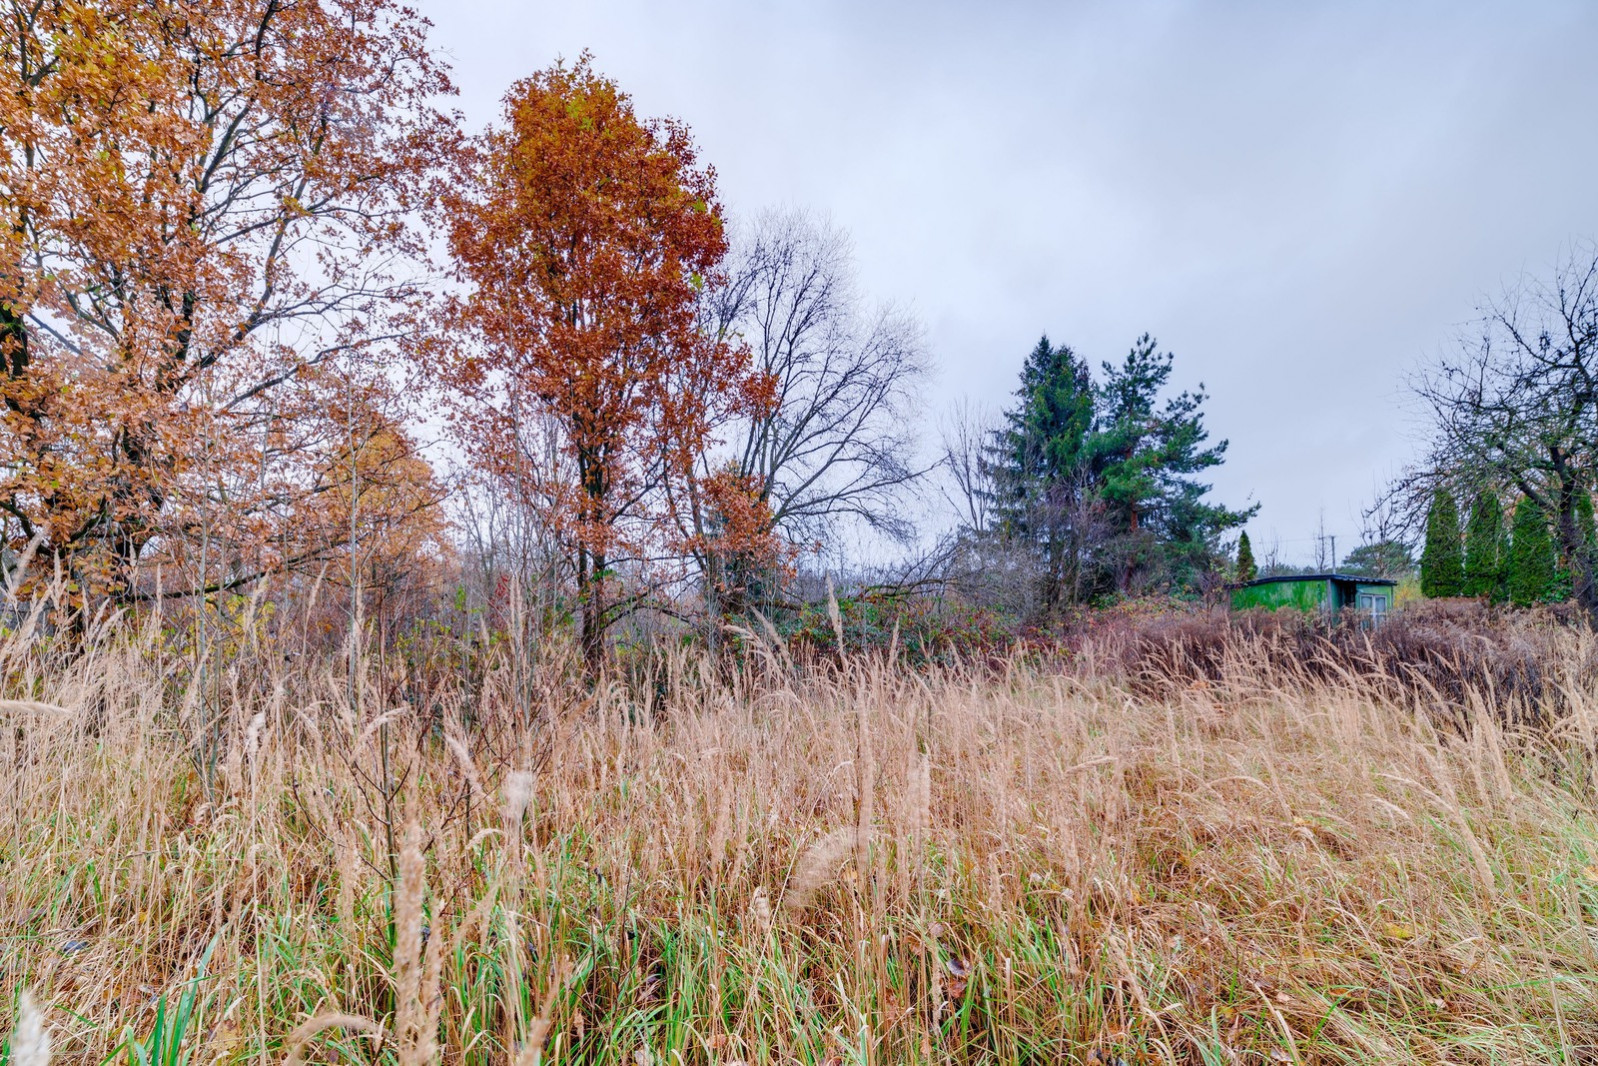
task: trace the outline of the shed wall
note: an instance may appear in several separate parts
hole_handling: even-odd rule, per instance
[[[1233,609],[1242,610],[1253,608],[1277,609],[1287,607],[1308,611],[1318,609],[1326,605],[1329,581],[1281,581],[1240,587],[1232,590],[1231,601]]]

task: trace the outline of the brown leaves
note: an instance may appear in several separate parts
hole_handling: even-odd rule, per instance
[[[344,380],[382,381],[380,349],[419,300],[397,266],[424,249],[406,219],[439,155],[453,143],[452,122],[431,104],[451,87],[426,50],[423,20],[390,0],[343,0],[287,5],[257,0],[93,0],[18,7],[0,39],[0,124],[11,147],[0,163],[0,350],[6,366],[0,380],[0,502],[14,539],[44,534],[46,553],[66,555],[82,583],[125,587],[128,570],[150,545],[181,540],[199,523],[215,526],[239,548],[259,547],[265,528],[303,527],[295,507],[313,498],[330,426],[303,370],[342,368]]]
[[[475,462],[526,505],[540,507],[575,557],[585,643],[591,649],[610,620],[605,586],[617,557],[640,555],[678,538],[675,503],[693,489],[693,468],[717,426],[771,390],[749,372],[745,352],[699,329],[700,293],[716,282],[726,243],[713,170],[700,165],[687,128],[671,120],[641,120],[618,85],[593,70],[586,55],[573,66],[556,65],[516,84],[505,100],[503,123],[477,140],[463,156],[454,183],[439,194],[456,274],[472,290],[449,309],[454,335],[441,347],[443,375],[457,393],[458,433]],[[560,458],[548,476],[535,473],[524,432],[545,417],[555,430],[546,447]],[[737,494],[712,486],[737,511]]]

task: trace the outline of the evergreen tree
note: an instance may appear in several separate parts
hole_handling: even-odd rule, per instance
[[[1085,472],[1085,444],[1093,423],[1094,397],[1089,368],[1066,346],[1055,346],[1044,335],[1024,362],[1016,405],[1005,414],[1005,422],[992,439],[983,467],[991,485],[989,496],[1000,535],[1038,550],[1043,560],[1043,602],[1048,610],[1071,598],[1080,581],[1084,534],[1082,527]]]
[[[1236,570],[1236,581],[1241,582],[1248,582],[1254,580],[1257,575],[1257,567],[1248,535],[1245,530],[1240,535],[1237,547]]]
[[[1578,489],[1574,492],[1572,509],[1576,534],[1574,549],[1561,551],[1565,538],[1558,536],[1558,520],[1553,521],[1555,549],[1558,560],[1554,585],[1547,599],[1551,602],[1564,602],[1572,597],[1583,574],[1590,570],[1598,556],[1598,531],[1595,527],[1592,497],[1585,489]]]
[[[1592,497],[1585,489],[1576,489],[1572,507],[1576,536],[1574,549],[1560,556],[1554,591],[1548,598],[1554,602],[1564,602],[1574,595],[1578,585],[1598,561],[1598,530],[1595,525]],[[1559,552],[1564,538],[1558,537],[1556,520],[1555,551]]]
[[[1530,497],[1522,497],[1515,507],[1507,565],[1506,579],[1508,598],[1514,605],[1523,607],[1546,601],[1554,590],[1556,574],[1556,554],[1547,519],[1542,507]]]
[[[1206,398],[1202,390],[1164,397],[1173,358],[1145,334],[1121,365],[1104,364],[1104,381],[1096,388],[1087,366],[1068,349],[1042,338],[1025,360],[1016,402],[987,443],[982,460],[995,533],[1012,545],[1022,546],[1037,557],[1045,611],[1114,590],[1190,585],[1195,575],[1227,564],[1221,538],[1258,510],[1234,511],[1205,501],[1209,486],[1192,476],[1222,462],[1227,442],[1209,443],[1200,408]]]
[[[1483,489],[1473,500],[1465,534],[1464,575],[1464,595],[1487,597],[1499,603],[1504,597],[1504,517],[1497,493]]]
[[[1508,578],[1510,562],[1511,537],[1510,520],[1513,516],[1507,516],[1500,533],[1498,544],[1498,579],[1496,588],[1490,596],[1491,602],[1499,604],[1506,603],[1509,599]]]
[[[1458,510],[1452,495],[1440,487],[1435,493],[1427,518],[1425,539],[1421,562],[1421,592],[1429,598],[1460,596],[1464,589],[1464,576]]]
[[[1180,587],[1217,562],[1220,536],[1251,518],[1258,506],[1238,511],[1204,501],[1210,486],[1193,476],[1222,463],[1228,444],[1223,440],[1207,446],[1208,432],[1203,423],[1202,406],[1207,397],[1202,387],[1158,401],[1172,374],[1173,355],[1159,352],[1154,339],[1146,333],[1137,340],[1120,366],[1104,362],[1093,435],[1087,445],[1093,480],[1107,524],[1110,579],[1118,590],[1129,591],[1135,583],[1155,584],[1168,581]]]

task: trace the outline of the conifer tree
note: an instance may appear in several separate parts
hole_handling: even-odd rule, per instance
[[[1421,592],[1429,598],[1457,596],[1463,594],[1465,581],[1457,505],[1449,491],[1439,488],[1435,493],[1427,518],[1425,542],[1421,562]]]
[[[1222,560],[1219,538],[1252,517],[1259,505],[1237,511],[1205,500],[1211,486],[1197,477],[1222,463],[1229,443],[1223,440],[1210,443],[1202,408],[1208,397],[1203,387],[1173,395],[1166,393],[1175,357],[1159,350],[1152,335],[1143,334],[1120,363],[1104,362],[1096,396],[1094,429],[1086,448],[1095,490],[1109,534],[1102,553],[1115,589],[1126,593],[1142,582],[1165,580],[1180,588]]]
[[[1042,562],[1042,600],[1047,611],[1071,599],[1079,583],[1084,535],[1080,522],[1085,473],[1085,446],[1093,424],[1094,398],[1089,368],[1066,345],[1053,345],[1045,335],[1025,360],[1015,406],[1005,414],[1005,424],[993,434],[983,465],[993,487],[989,498],[1003,536],[1039,551]]]
[[[1506,578],[1508,597],[1514,605],[1523,607],[1547,600],[1553,591],[1556,574],[1556,555],[1546,516],[1540,505],[1530,497],[1522,497],[1515,509],[1508,557]]]
[[[1503,600],[1504,538],[1504,518],[1501,505],[1495,491],[1482,490],[1473,500],[1465,535],[1464,595],[1487,597],[1496,602]]]
[[[1211,442],[1203,421],[1204,389],[1168,394],[1173,359],[1144,334],[1120,364],[1103,363],[1103,380],[1095,385],[1087,365],[1067,347],[1042,338],[1026,359],[1015,404],[984,446],[980,469],[988,485],[982,496],[991,509],[994,531],[1006,542],[1035,554],[1044,612],[1109,593],[1156,587],[1192,588],[1198,576],[1227,564],[1221,537],[1250,519],[1259,505],[1236,511],[1206,500],[1210,487],[1197,476],[1223,462],[1226,441]]]
[[[1245,531],[1240,534],[1237,549],[1236,572],[1236,581],[1241,582],[1248,582],[1254,580],[1257,575],[1257,567],[1248,535]]]

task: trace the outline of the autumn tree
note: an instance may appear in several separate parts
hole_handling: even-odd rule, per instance
[[[743,614],[757,601],[767,608],[783,582],[791,575],[792,546],[781,537],[768,493],[761,481],[728,461],[692,483],[692,499],[686,516],[694,529],[685,542],[698,568],[714,648],[714,633],[726,620]]]
[[[442,356],[442,375],[454,390],[458,432],[471,459],[510,493],[550,506],[550,518],[573,560],[581,641],[589,664],[597,664],[608,627],[645,601],[641,573],[673,545],[674,503],[691,494],[695,465],[718,426],[763,404],[770,393],[749,370],[745,351],[700,329],[702,292],[717,282],[727,243],[712,169],[700,165],[688,128],[673,120],[643,120],[615,82],[595,72],[586,54],[573,65],[558,64],[516,84],[505,98],[502,121],[473,142],[441,202],[456,277],[467,289],[449,311],[457,330]],[[518,427],[544,413],[554,420],[570,477],[528,494]]]
[[[406,265],[423,250],[408,223],[431,166],[449,146],[452,124],[432,103],[451,86],[426,47],[426,22],[392,0],[224,0],[203,4],[174,0],[10,3],[0,38],[0,125],[6,141],[0,164],[0,355],[0,505],[12,543],[33,540],[64,562],[81,587],[134,596],[136,565],[152,550],[171,550],[213,523],[224,525],[237,550],[232,582],[298,561],[281,557],[273,522],[305,528],[298,505],[325,490],[327,388],[359,371],[377,379],[419,296]],[[300,543],[301,562],[331,547]]]
[[[377,625],[379,636],[403,613],[417,611],[437,580],[443,561],[450,555],[450,541],[441,506],[446,491],[403,423],[370,393],[350,389],[329,412],[331,424],[341,424],[343,440],[325,448],[317,483],[324,487],[315,510],[316,526],[295,532],[304,546],[347,538],[344,557],[325,569],[327,583],[348,589],[350,600]]]

